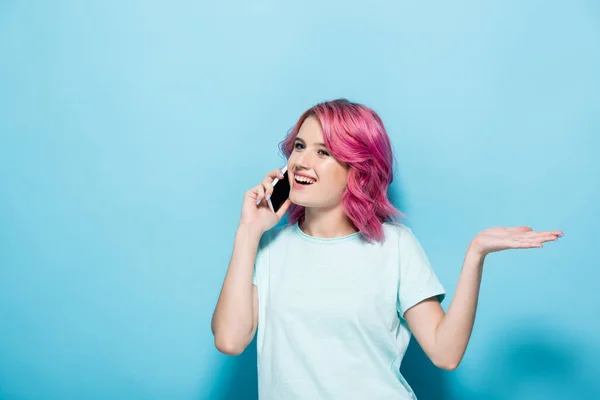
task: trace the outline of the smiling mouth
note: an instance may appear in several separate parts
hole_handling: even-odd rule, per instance
[[[307,186],[309,186],[315,183],[317,181],[310,179],[306,178],[302,178],[294,177],[294,182],[300,185]]]

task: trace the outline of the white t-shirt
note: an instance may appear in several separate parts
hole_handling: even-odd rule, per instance
[[[423,249],[410,228],[398,222],[385,222],[383,226],[385,237],[383,242],[369,244],[358,232],[347,236],[335,238],[318,238],[305,234],[297,224],[276,227],[262,235],[255,263],[253,282],[257,287],[259,303],[257,337],[259,399],[304,400],[355,399],[359,400],[416,399],[414,393],[400,372],[400,364],[408,346],[411,334],[403,317],[406,310],[423,300],[436,295],[441,303],[445,296],[444,288],[436,276]]]

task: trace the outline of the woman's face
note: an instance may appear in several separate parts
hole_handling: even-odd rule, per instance
[[[334,158],[324,144],[322,128],[318,119],[313,115],[304,120],[295,139],[292,153],[288,159],[288,173],[291,188],[289,197],[292,203],[306,207],[327,208],[337,206],[340,202],[347,185],[348,165]]]

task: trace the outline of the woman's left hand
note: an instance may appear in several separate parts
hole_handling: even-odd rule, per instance
[[[496,227],[485,229],[475,236],[470,245],[470,249],[476,252],[482,256],[484,256],[490,253],[510,249],[535,248],[543,247],[542,243],[556,240],[564,234],[560,230],[544,231],[533,231],[531,227],[523,226],[510,228],[500,227]]]

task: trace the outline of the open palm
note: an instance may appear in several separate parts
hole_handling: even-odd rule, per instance
[[[533,231],[532,227],[522,226],[518,227],[495,227],[486,229],[477,234],[471,243],[471,247],[475,250],[484,255],[494,252],[510,249],[535,248],[542,248],[544,242],[554,241],[564,234],[560,230],[544,231]]]

